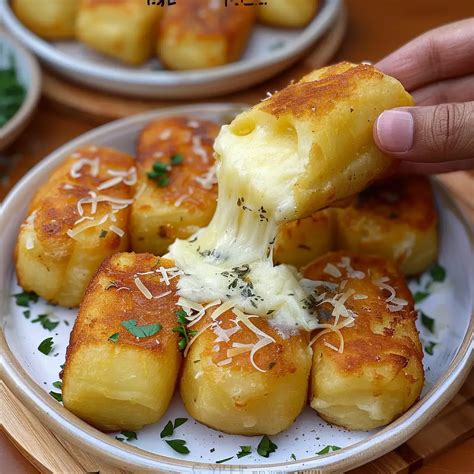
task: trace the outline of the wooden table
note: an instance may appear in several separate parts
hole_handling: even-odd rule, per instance
[[[474,0],[456,0],[448,3],[444,0],[347,0],[349,22],[347,35],[334,61],[345,59],[356,62],[365,60],[376,61],[418,34],[439,25],[474,15]],[[471,427],[472,418],[462,416],[462,409],[473,411],[474,371],[457,398],[444,413],[400,449],[384,456],[382,460],[355,471],[360,472],[406,472],[418,469],[425,459],[425,465],[418,472],[438,474],[450,472],[474,473],[474,422]],[[97,119],[60,107],[53,101],[42,99],[30,125],[18,140],[0,158],[0,200],[4,197],[15,183],[36,163],[57,147],[97,125]],[[473,172],[465,173],[448,174],[441,179],[455,192],[461,204],[474,221]],[[5,435],[0,432],[0,456],[2,472],[15,473],[37,472],[14,446]],[[224,100],[251,100],[265,95],[265,91],[280,87],[289,78],[299,76],[303,67],[301,63],[269,84],[265,84]],[[432,455],[453,444],[443,456],[429,460]]]

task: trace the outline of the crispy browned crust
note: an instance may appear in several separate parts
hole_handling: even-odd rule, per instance
[[[100,164],[99,175],[95,177],[89,174],[88,166],[84,166],[84,171],[82,176],[78,178],[71,177],[70,172],[71,167],[77,158],[69,157],[58,167],[45,185],[40,189],[30,205],[30,212],[37,211],[34,225],[37,238],[41,243],[46,252],[52,256],[62,257],[68,254],[75,242],[65,233],[74,226],[74,222],[80,218],[77,207],[78,200],[88,196],[90,191],[96,190],[99,185],[112,177],[106,172],[110,169],[119,170],[127,170],[134,165],[134,160],[128,155],[109,148],[83,147],[75,152],[88,159],[100,158]],[[127,199],[131,197],[131,188],[123,183],[103,191],[105,195]],[[120,237],[110,231],[103,242],[112,249],[118,248],[120,244]],[[98,214],[109,211],[110,203],[98,203]],[[65,184],[72,185],[74,189],[64,189]]]
[[[190,212],[194,212],[210,208],[211,216],[215,208],[217,195],[217,184],[209,190],[204,188],[194,179],[205,174],[214,163],[213,143],[219,131],[219,126],[213,122],[191,119],[184,117],[162,118],[152,122],[145,127],[140,136],[137,148],[137,164],[139,181],[147,183],[153,190],[153,200],[159,205],[164,203],[172,206],[183,194],[190,195],[181,205]],[[159,187],[152,181],[147,178],[147,173],[152,170],[153,164],[158,161],[166,164],[170,164],[170,158],[177,154],[183,155],[184,160],[180,165],[172,167],[169,173],[170,181],[167,186]],[[192,141],[197,138],[206,154],[205,158],[198,155]],[[163,139],[159,137],[164,133],[170,134],[169,138]],[[190,121],[200,125],[196,128],[189,126]],[[144,209],[140,204],[138,210],[150,209],[147,202]]]
[[[275,339],[276,343],[269,344],[256,353],[254,359],[256,365],[274,376],[282,376],[293,373],[297,370],[295,363],[298,359],[294,353],[300,353],[302,345],[309,344],[309,334],[303,331],[296,333],[290,337],[284,339],[278,331],[271,327],[265,319],[261,317],[251,318],[252,323],[258,328]],[[209,328],[200,337],[205,340],[199,342],[207,348],[200,355],[212,358],[214,365],[228,358],[227,351],[234,343],[249,344],[255,344],[258,340],[257,336],[241,322],[238,322],[241,330],[231,336],[229,342],[214,342],[218,336]],[[250,352],[237,355],[232,358],[232,370],[242,370],[255,373],[255,369],[250,360]],[[234,326],[232,320],[237,318],[232,311],[228,311],[218,318],[223,329],[228,329]],[[208,310],[208,315],[196,324],[196,329],[200,329],[211,322],[209,315],[213,310]],[[218,351],[214,350],[215,346],[219,347]]]
[[[172,346],[179,352],[177,345],[178,335],[171,330],[177,326],[176,310],[177,311],[176,279],[171,280],[169,286],[160,281],[160,274],[148,275],[141,275],[140,279],[154,296],[170,291],[169,295],[159,299],[147,299],[134,283],[134,275],[139,272],[148,272],[161,266],[168,268],[174,267],[174,262],[148,254],[120,253],[108,258],[102,263],[89,285],[83,298],[71,336],[66,356],[66,363],[81,346],[106,342],[111,335],[119,333],[118,345],[126,345],[133,346],[137,349],[159,353]],[[138,326],[160,323],[163,328],[153,336],[138,339],[122,326],[121,322],[135,319]]]
[[[370,65],[362,64],[354,66],[344,62],[326,68],[319,74],[310,74],[302,78],[299,82],[290,85],[273,95],[271,99],[260,103],[256,108],[277,117],[290,113],[297,118],[310,118],[314,120],[329,113],[338,105],[338,101],[349,98],[361,82],[368,80],[383,80],[383,74]]]
[[[368,295],[368,299],[360,300],[348,299],[345,306],[357,315],[353,326],[340,329],[344,339],[344,350],[342,355],[323,344],[327,342],[339,348],[339,338],[333,331],[322,336],[314,343],[313,350],[322,352],[325,359],[330,360],[339,373],[353,376],[362,372],[382,366],[391,367],[391,373],[395,374],[404,369],[410,360],[416,360],[420,367],[420,373],[423,373],[422,366],[423,353],[415,323],[416,315],[413,298],[405,280],[393,263],[377,257],[353,255],[345,252],[332,252],[318,259],[303,270],[304,277],[314,280],[324,280],[339,284],[348,278],[344,274],[338,278],[332,277],[323,271],[328,262],[337,265],[345,255],[350,257],[352,267],[356,270],[362,271],[367,275],[362,279],[349,279],[343,290],[337,289],[338,293],[352,289],[358,294]],[[405,299],[408,303],[401,312],[390,312],[387,308],[386,299],[389,295],[387,291],[378,287],[373,281],[387,275],[391,280],[387,283],[395,288],[397,297]],[[332,306],[326,303],[318,307],[320,311],[332,311]]]
[[[242,30],[246,30],[254,23],[256,16],[256,9],[251,6],[246,6],[236,5],[231,1],[226,8],[224,1],[215,2],[217,8],[210,8],[209,4],[209,0],[187,0],[178,2],[170,8],[167,8],[161,21],[160,26],[160,30],[172,30],[178,39],[191,33],[197,37],[208,38],[225,36],[230,42],[234,43],[242,34]]]
[[[344,211],[344,224],[350,226],[353,221],[360,218],[360,213],[376,220],[382,232],[397,222],[409,225],[411,229],[423,231],[436,225],[437,215],[433,202],[433,195],[431,185],[427,177],[419,176],[405,176],[401,177],[388,179],[373,185],[358,195],[357,199]]]

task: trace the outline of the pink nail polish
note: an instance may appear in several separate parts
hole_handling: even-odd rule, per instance
[[[378,118],[376,124],[376,131],[378,140],[383,149],[389,152],[406,152],[411,149],[413,145],[414,129],[414,125],[413,118],[410,112],[398,110],[390,110],[382,113]]]

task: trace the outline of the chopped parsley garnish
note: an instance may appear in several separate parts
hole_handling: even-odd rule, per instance
[[[186,312],[183,310],[177,310],[176,314],[179,325],[173,328],[172,331],[177,333],[181,335],[181,337],[178,342],[178,346],[179,350],[184,351],[191,338],[193,336],[198,332],[194,330],[188,330],[187,325]]]
[[[188,421],[188,418],[176,418],[174,422],[174,423],[170,420],[165,426],[161,432],[159,437],[163,438],[168,437],[173,435],[175,429],[176,429]]]
[[[99,237],[100,238],[105,238],[107,236],[108,232],[105,230],[101,230]]]
[[[125,439],[121,437],[115,436],[115,438],[117,441],[124,442],[125,440]]]
[[[264,435],[259,443],[257,448],[257,452],[260,456],[268,458],[271,453],[275,452],[278,448],[278,446],[272,442],[270,438],[266,435]]]
[[[442,282],[445,280],[446,276],[446,270],[442,266],[437,263],[435,264],[434,264],[430,271],[430,275],[434,282]]]
[[[327,446],[315,454],[319,455],[323,455],[328,454],[337,450],[341,449],[340,447],[332,445],[329,445]]]
[[[23,312],[23,316],[24,314],[25,318],[29,319],[30,317],[30,310],[26,310],[24,311]]]
[[[176,155],[172,155],[170,159],[171,165],[174,166],[181,164],[184,160],[184,159],[183,155],[179,154],[174,154]]]
[[[269,363],[268,368],[270,371],[276,364],[277,363],[273,361]]]
[[[414,299],[415,303],[418,303],[422,301],[427,298],[430,294],[429,292],[423,291],[416,291],[414,295]]]
[[[425,313],[421,312],[420,311],[422,325],[426,328],[432,333],[434,333],[435,321],[434,319],[426,315]]]
[[[171,156],[170,159],[170,166],[160,161],[156,161],[153,165],[151,171],[147,173],[147,177],[152,180],[154,180],[159,187],[164,187],[169,184],[170,178],[168,174],[172,166],[176,166],[181,164],[184,160],[184,156],[178,153]]]
[[[233,457],[232,455],[231,457],[230,457],[216,461],[216,464],[219,464],[224,463],[234,458]]]
[[[121,325],[135,337],[140,338],[150,337],[154,335],[159,332],[162,328],[161,324],[156,323],[142,326],[138,326],[136,320],[128,320],[122,322]]]
[[[48,393],[55,399],[59,402],[62,402],[62,394],[57,392],[51,391]]]
[[[32,320],[32,324],[33,323],[39,322],[43,328],[47,330],[52,331],[59,325],[59,321],[51,321],[48,314],[39,314],[36,319]]]
[[[38,349],[39,351],[45,355],[49,355],[51,353],[53,345],[53,339],[54,338],[50,337],[45,339],[39,344]]]
[[[424,348],[426,353],[430,355],[433,355],[433,350],[437,343],[431,341],[427,343]]]
[[[10,57],[8,64],[0,67],[0,127],[4,126],[16,113],[20,108],[26,96],[26,89],[18,80],[17,72],[13,57]]]
[[[119,333],[115,333],[111,335],[108,339],[108,341],[112,342],[113,343],[117,343],[119,339],[120,334]]]
[[[62,381],[57,381],[52,384],[55,388],[57,388],[61,390],[62,388]]]
[[[186,445],[186,440],[176,439],[174,440],[165,440],[166,442],[172,449],[181,454],[188,454],[191,452],[190,451]]]
[[[132,441],[133,440],[137,440],[137,436],[136,432],[130,431],[121,431],[121,435],[125,437],[128,442]]]
[[[294,453],[293,452],[290,456],[290,458],[296,461],[296,457]]]
[[[250,455],[252,450],[251,446],[240,446],[241,449],[240,450],[237,454],[237,458],[241,459],[240,458]]]
[[[33,292],[21,292],[23,293],[19,293],[12,295],[15,299],[18,306],[25,307],[29,308],[30,302],[37,303],[38,299],[39,298],[37,294]]]

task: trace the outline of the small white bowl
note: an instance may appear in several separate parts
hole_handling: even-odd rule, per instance
[[[28,123],[39,99],[41,88],[41,72],[37,61],[34,56],[4,31],[0,27],[0,48],[6,52],[11,54],[15,62],[19,81],[26,89],[26,96],[20,108],[12,118],[2,127],[0,127],[0,150],[6,148],[24,129]]]

